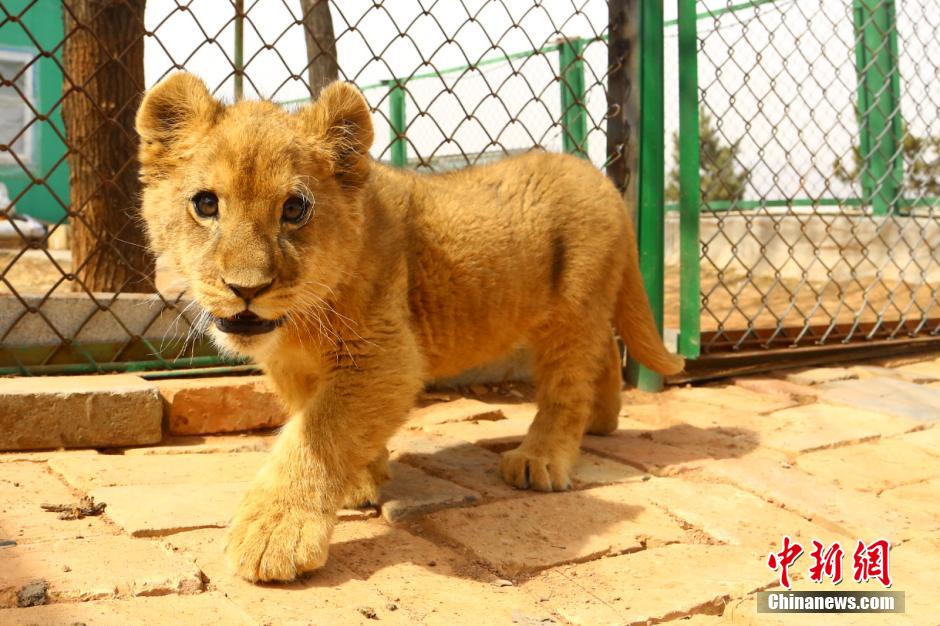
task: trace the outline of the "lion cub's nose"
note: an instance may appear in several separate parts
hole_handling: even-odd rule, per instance
[[[270,289],[274,281],[272,280],[264,284],[249,286],[236,285],[228,282],[225,283],[233,293],[244,300],[248,304],[254,299],[258,297]]]

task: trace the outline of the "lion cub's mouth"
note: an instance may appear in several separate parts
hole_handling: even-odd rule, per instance
[[[254,313],[246,310],[227,318],[214,318],[214,322],[217,328],[223,332],[227,333],[243,335],[257,335],[271,332],[281,324],[283,318],[274,320],[265,319],[260,317]]]

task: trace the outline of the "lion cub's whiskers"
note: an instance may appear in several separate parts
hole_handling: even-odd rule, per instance
[[[183,316],[193,307],[198,306],[196,300],[191,300],[180,310],[177,304],[173,306],[179,311],[173,320],[166,328],[161,338],[160,343],[159,352],[162,354],[166,345],[167,337],[171,330],[175,328],[182,318],[187,319]],[[195,321],[190,324],[190,330],[191,330]],[[185,341],[182,348],[185,349]],[[179,354],[175,357],[178,358]]]

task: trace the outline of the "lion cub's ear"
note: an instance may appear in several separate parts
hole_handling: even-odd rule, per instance
[[[141,138],[140,161],[145,174],[147,170],[160,170],[162,162],[172,159],[170,151],[175,143],[186,135],[206,129],[212,125],[224,106],[212,97],[205,85],[200,79],[186,72],[177,72],[164,79],[146,93],[137,112],[135,126]]]
[[[368,176],[369,160],[368,154],[373,141],[374,135],[368,103],[356,87],[348,83],[336,81],[324,88],[316,102],[302,109],[299,114],[311,134],[323,143],[332,160],[336,177],[343,187],[354,188],[360,186]]]

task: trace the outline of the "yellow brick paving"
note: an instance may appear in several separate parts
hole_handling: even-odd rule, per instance
[[[621,429],[611,437],[587,437],[571,493],[539,494],[507,489],[496,477],[498,453],[517,443],[535,410],[526,391],[493,387],[465,396],[430,393],[389,447],[397,475],[383,491],[386,510],[346,511],[340,518],[327,567],[303,580],[283,585],[252,585],[231,576],[222,557],[224,529],[245,486],[270,449],[272,432],[169,438],[153,446],[124,449],[0,453],[0,624],[592,624],[916,624],[937,624],[935,572],[940,557],[940,391],[940,358],[900,364],[835,367],[738,379],[704,387],[674,389],[655,395],[625,390]],[[791,570],[794,589],[878,589],[879,583],[859,585],[852,580],[852,552],[856,541],[890,540],[893,590],[906,592],[907,613],[896,615],[758,615],[754,593],[779,587],[778,573],[766,567],[767,553],[778,550],[783,533],[807,547]],[[812,539],[846,546],[842,585],[816,585],[807,577]],[[72,502],[88,494],[109,505],[102,516],[67,521],[42,510],[40,504]]]

